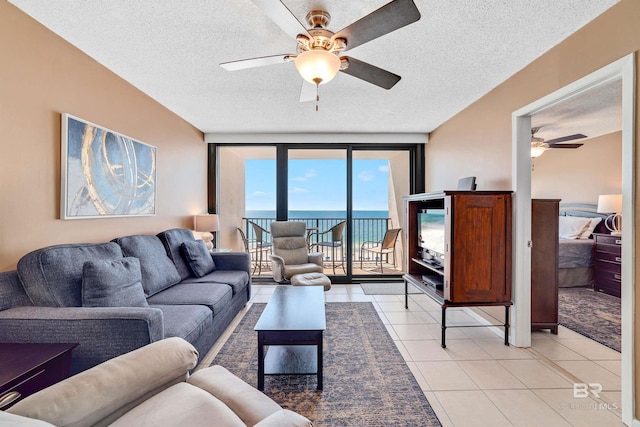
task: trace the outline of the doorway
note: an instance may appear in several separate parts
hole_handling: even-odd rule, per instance
[[[636,218],[633,200],[636,169],[634,144],[635,120],[635,54],[631,54],[567,86],[516,111],[512,115],[513,190],[515,191],[514,216],[514,307],[512,343],[517,346],[526,347],[531,346],[531,297],[531,124],[531,118],[535,115],[613,80],[622,79],[622,193],[623,197],[622,214],[623,218]],[[633,325],[635,321],[634,314],[634,290],[635,260],[634,251],[635,231],[633,221],[627,221],[623,229],[621,299],[623,325]],[[634,336],[632,327],[623,328],[622,341],[622,421],[630,425],[634,416],[635,396],[633,371],[634,359]]]

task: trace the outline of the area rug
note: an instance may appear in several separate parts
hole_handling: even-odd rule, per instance
[[[620,298],[594,291],[592,288],[559,288],[559,318],[560,324],[576,332],[619,352],[621,351],[621,302]]]
[[[366,283],[360,283],[360,285],[366,295],[404,295],[405,291],[404,284],[403,282],[370,282]],[[408,294],[416,294],[421,292],[410,284],[408,290]]]
[[[299,413],[310,419],[315,426],[440,426],[441,424],[376,312],[372,303],[326,303],[327,327],[324,334],[324,390],[316,391],[317,381],[316,375],[265,375],[265,393],[283,407]],[[253,329],[266,304],[253,304],[212,362],[223,366],[253,386],[257,386],[257,334]]]

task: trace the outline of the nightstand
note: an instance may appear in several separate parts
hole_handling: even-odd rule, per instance
[[[79,344],[34,343],[0,343],[0,403],[0,410],[4,410],[20,400],[70,376],[71,362],[71,351]]]
[[[593,265],[595,283],[594,290],[609,294],[617,297],[621,297],[621,243],[622,237],[605,234],[594,233],[594,267]]]

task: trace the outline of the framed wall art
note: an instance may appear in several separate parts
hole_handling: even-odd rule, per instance
[[[62,115],[61,180],[61,219],[101,218],[131,216],[155,216],[156,202],[156,164],[157,148],[66,113]]]

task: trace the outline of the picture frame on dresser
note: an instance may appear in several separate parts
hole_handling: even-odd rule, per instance
[[[64,220],[136,216],[153,216],[156,212],[156,171],[157,148],[96,124],[64,112],[61,116],[61,191],[60,218]]]

